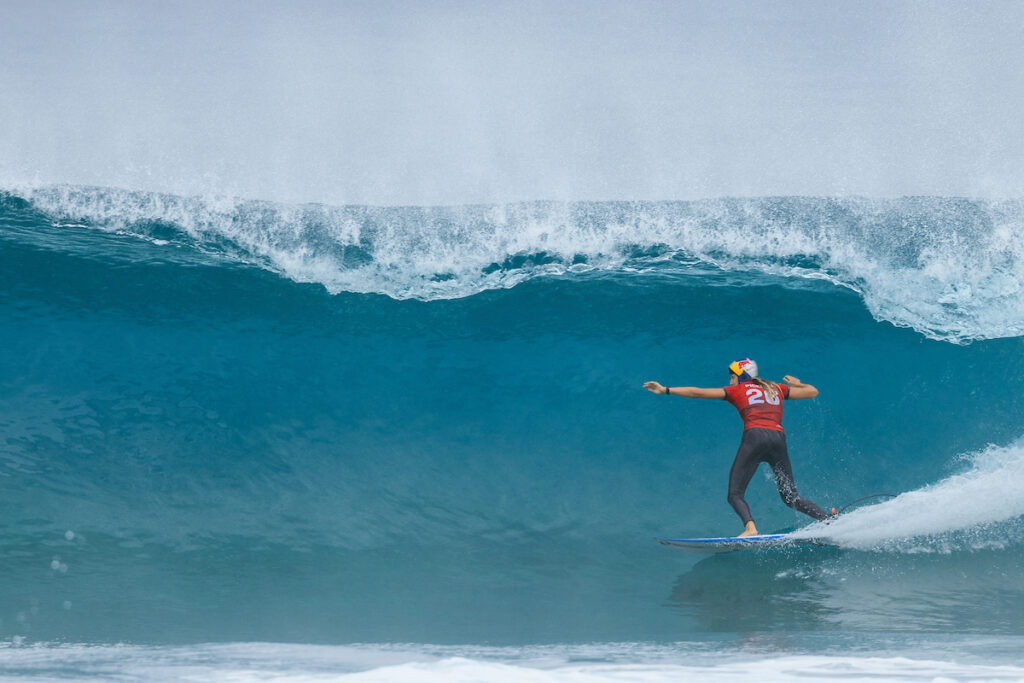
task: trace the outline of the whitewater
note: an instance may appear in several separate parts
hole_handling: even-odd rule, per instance
[[[36,681],[86,676],[142,680],[662,680],[951,679],[1024,680],[1024,492],[1024,394],[1017,390],[1024,326],[1024,203],[951,197],[734,197],[684,202],[541,202],[456,206],[334,206],[38,183],[0,188],[0,549],[0,668],[5,676]],[[878,493],[824,527],[783,506],[764,467],[746,496],[763,532],[792,531],[837,545],[702,557],[662,548],[655,536],[716,536],[741,530],[724,490],[741,423],[725,404],[653,396],[641,384],[722,386],[731,359],[753,356],[770,379],[793,374],[821,389],[819,398],[785,406],[790,453],[800,493],[829,508]]]

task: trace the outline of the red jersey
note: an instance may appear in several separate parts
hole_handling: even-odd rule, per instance
[[[782,400],[787,399],[789,395],[789,386],[785,384],[776,384],[780,393],[771,398],[764,389],[756,383],[747,381],[733,386],[723,387],[726,394],[725,399],[738,410],[743,420],[745,430],[753,427],[784,431],[781,423],[783,414]]]

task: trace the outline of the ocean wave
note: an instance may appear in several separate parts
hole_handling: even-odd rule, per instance
[[[60,186],[10,189],[7,195],[22,198],[53,221],[139,237],[160,248],[188,247],[199,256],[256,265],[298,282],[320,284],[331,292],[377,293],[397,299],[437,300],[471,296],[489,290],[510,288],[534,278],[603,275],[674,277],[715,272],[766,275],[796,282],[819,280],[855,290],[876,319],[916,330],[927,337],[961,343],[979,339],[1024,335],[1024,201],[997,202],[931,197],[892,199],[779,197],[675,202],[540,202],[452,207],[397,207],[294,205],[219,197],[187,197],[117,189]]]

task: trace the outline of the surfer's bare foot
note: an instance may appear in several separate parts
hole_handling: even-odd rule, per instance
[[[744,532],[739,535],[739,537],[744,537],[758,535],[758,532],[756,528],[755,524],[753,521],[746,523]]]

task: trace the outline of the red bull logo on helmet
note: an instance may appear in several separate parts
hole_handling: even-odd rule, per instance
[[[754,378],[758,377],[758,368],[756,362],[749,358],[743,358],[737,360],[730,364],[729,369],[731,373],[736,375],[742,381],[748,381]]]

